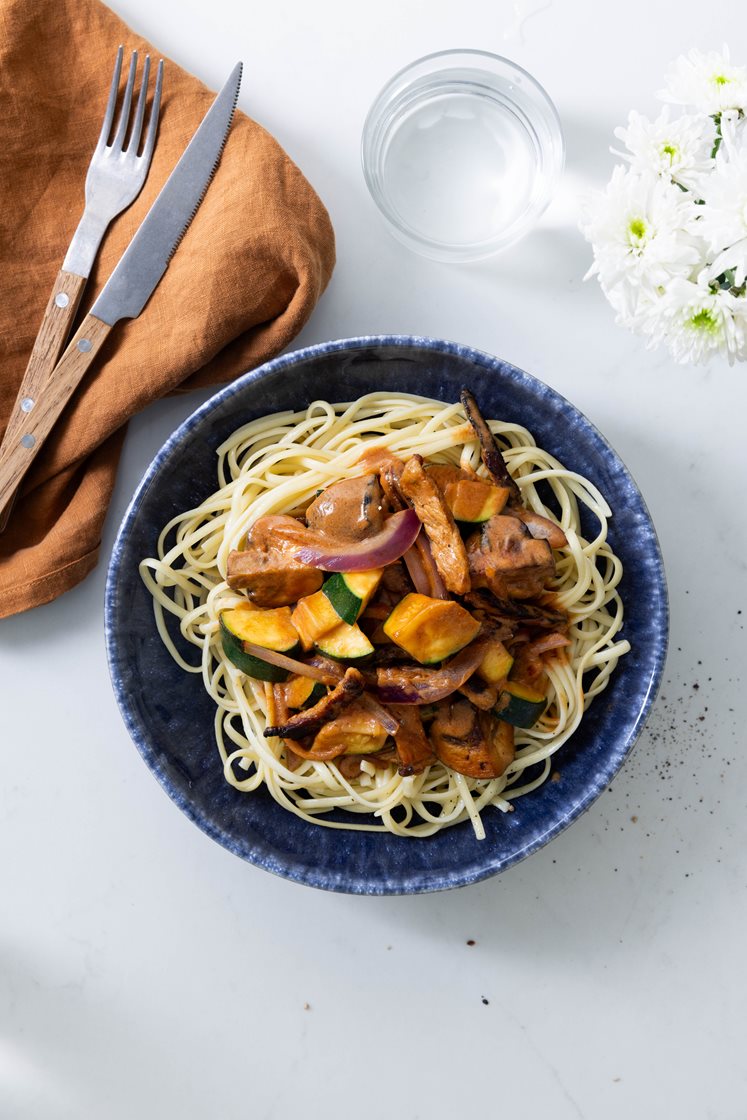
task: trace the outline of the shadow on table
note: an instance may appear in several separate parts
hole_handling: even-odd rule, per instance
[[[0,1092],[2,1117],[27,1120],[101,1116],[103,1106],[107,1120],[123,1120],[137,1114],[162,1117],[181,1115],[183,1106],[192,1106],[208,1117],[215,1102],[206,1096],[200,1108],[201,1086],[193,1080],[184,1082],[184,1057],[175,1038],[159,1037],[148,1007],[141,1007],[136,1021],[128,1021],[115,1000],[103,1003],[91,951],[82,953],[79,976],[60,976],[52,962],[38,960],[6,946],[0,952],[0,1038],[3,1050],[3,1082]]]

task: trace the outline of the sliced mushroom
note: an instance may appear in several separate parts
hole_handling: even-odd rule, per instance
[[[306,510],[306,519],[308,527],[341,541],[358,541],[381,531],[384,524],[384,516],[382,504],[382,492],[377,474],[369,474],[356,478],[344,479],[327,487]]]
[[[567,627],[569,619],[566,612],[547,603],[541,604],[497,597],[487,587],[475,590],[465,597],[465,602],[476,617],[486,624],[488,620],[500,626],[507,628],[507,632],[514,631],[520,626],[539,629],[562,629]]]
[[[468,680],[480,665],[487,646],[487,641],[479,639],[463,649],[438,669],[431,669],[421,666],[411,665],[380,667],[376,670],[376,695],[384,704],[399,705],[423,705],[437,702],[449,696]]]
[[[514,730],[512,726],[497,719],[490,713],[478,711],[466,698],[442,703],[430,728],[430,738],[437,756],[446,766],[468,777],[489,779],[501,776],[514,757]]]
[[[484,711],[491,711],[497,703],[499,690],[497,685],[490,684],[482,679],[477,673],[476,673],[457,690],[477,708]]]
[[[349,667],[338,685],[316,704],[295,714],[283,723],[265,728],[264,737],[272,737],[276,736],[287,739],[299,740],[315,733],[325,724],[334,719],[336,715],[361,695],[364,688],[364,677],[355,667]]]
[[[520,520],[527,526],[533,538],[547,540],[551,547],[557,549],[567,547],[568,541],[564,532],[556,523],[545,517],[523,507],[513,506],[511,510],[511,515]]]
[[[486,469],[499,485],[507,487],[510,491],[509,504],[521,506],[522,502],[520,489],[509,473],[501,450],[487,423],[480,412],[475,397],[469,389],[464,388],[459,396],[468,419],[480,443],[481,457]]]
[[[394,737],[399,763],[399,775],[406,776],[421,773],[435,758],[433,747],[426,735],[419,709],[411,705],[393,705],[392,711],[400,726]]]
[[[486,587],[501,599],[525,599],[539,596],[555,573],[555,564],[551,547],[547,541],[534,539],[525,524],[515,517],[499,514],[489,519],[466,543],[470,574],[473,588]]]

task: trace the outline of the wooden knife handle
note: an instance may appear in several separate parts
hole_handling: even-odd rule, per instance
[[[11,415],[11,419],[23,415],[35,406],[40,394],[64,347],[77,311],[87,278],[61,269],[54,284]],[[0,532],[4,531],[16,496],[17,490],[5,504],[0,517]]]
[[[34,404],[26,411],[21,408],[13,412],[0,448],[0,512],[5,507],[28,470],[59,416],[110,332],[111,326],[90,314],[85,318],[50,376],[39,387],[38,397],[32,398]]]

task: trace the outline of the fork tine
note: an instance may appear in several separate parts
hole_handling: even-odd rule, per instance
[[[153,151],[155,143],[158,125],[161,96],[164,60],[160,60],[158,66],[149,122],[142,157],[146,162],[150,161]]]
[[[97,144],[98,148],[106,145],[111,129],[117,98],[123,54],[123,45],[118,48],[105,115],[101,130]]]
[[[143,71],[133,127],[128,144],[127,150],[137,156],[139,146],[145,108],[150,69],[150,56],[146,55],[144,63]]]
[[[112,143],[112,147],[121,151],[123,145],[129,121],[129,117],[138,56],[137,51],[132,52],[128,77],[125,89],[119,118],[115,135]]]

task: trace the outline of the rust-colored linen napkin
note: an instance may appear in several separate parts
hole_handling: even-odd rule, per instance
[[[6,532],[0,536],[0,618],[52,600],[79,582],[96,564],[102,528],[128,418],[163,394],[224,382],[280,352],[304,325],[329,278],[334,264],[334,236],[326,210],[302,174],[267,131],[238,111],[217,173],[196,216],[160,284],[139,319],[118,323],[28,474]],[[139,198],[109,227],[82,301],[81,314],[89,309],[213,100],[214,93],[147,43],[97,0],[0,0],[0,244],[0,435],[4,430],[54,281],[83,209],[85,176],[102,121],[117,45],[166,60],[158,139],[149,175]]]

